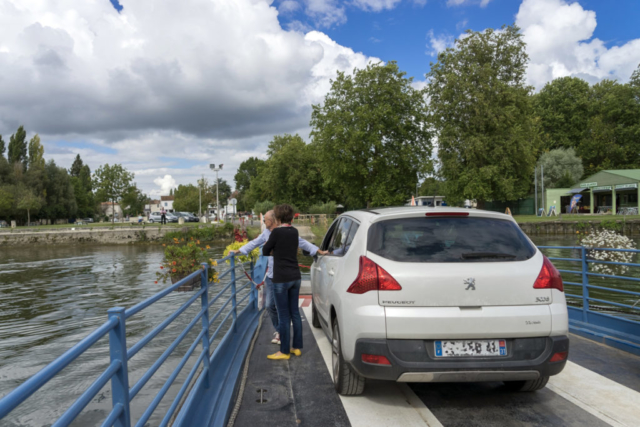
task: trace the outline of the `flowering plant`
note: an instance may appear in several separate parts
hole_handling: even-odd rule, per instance
[[[206,250],[211,248],[207,245],[206,247],[199,247],[200,241],[190,241],[185,244],[180,245],[180,240],[174,238],[174,245],[165,245],[164,258],[160,267],[161,271],[156,273],[157,279],[162,280],[164,284],[171,277],[174,282],[183,278],[194,272],[197,269],[201,268],[201,264],[205,263],[209,266],[208,278],[209,282],[219,283],[218,274],[214,267],[217,266],[217,262],[208,257]]]
[[[635,244],[632,240],[625,236],[609,230],[603,230],[598,232],[593,232],[586,237],[582,239],[580,243],[587,249],[600,248],[623,249],[635,249]],[[631,263],[634,254],[630,252],[615,252],[591,250],[587,253],[593,260],[603,261]],[[596,272],[611,275],[621,275],[625,273],[629,270],[628,266],[613,265],[605,264],[591,264],[591,269]]]
[[[252,260],[256,260],[260,254],[260,248],[255,248],[248,256],[240,255],[236,256],[237,263],[244,263]],[[227,246],[224,252],[225,258],[231,250],[237,250],[239,249],[248,243],[248,240],[244,240],[240,242],[235,241]],[[225,262],[230,263],[230,261],[228,260]]]

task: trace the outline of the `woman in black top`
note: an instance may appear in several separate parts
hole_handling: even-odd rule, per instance
[[[279,322],[279,331],[281,343],[279,352],[266,356],[270,359],[289,359],[291,353],[300,356],[303,345],[302,336],[302,325],[298,305],[301,277],[297,259],[298,241],[298,231],[291,224],[294,213],[290,205],[285,204],[274,207],[275,218],[282,224],[272,231],[268,241],[263,247],[263,255],[268,256],[272,255],[274,260],[273,277],[273,287]],[[293,323],[293,345],[290,347],[290,327]]]

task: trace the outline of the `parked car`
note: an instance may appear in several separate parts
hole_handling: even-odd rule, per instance
[[[336,219],[324,237],[321,249],[331,251],[328,255],[316,258],[311,269],[312,303],[312,325],[323,329],[332,343],[334,386],[341,395],[356,395],[362,393],[367,378],[403,382],[454,382],[503,381],[512,390],[531,391],[543,388],[551,376],[563,371],[568,354],[568,316],[562,280],[558,271],[520,229],[511,216],[493,212],[457,208],[399,207],[347,212]]]
[[[150,213],[148,221],[150,223],[158,222],[159,224],[161,221],[161,214],[158,212],[154,213]],[[166,216],[166,219],[167,223],[171,223],[178,222],[178,217],[174,215],[171,213],[167,212],[165,216]]]
[[[190,213],[186,212],[174,212],[174,214],[178,217],[183,217],[186,223],[187,222],[198,222],[199,220],[196,216]]]

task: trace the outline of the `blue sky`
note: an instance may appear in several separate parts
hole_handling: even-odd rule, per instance
[[[297,133],[308,140],[311,105],[322,102],[337,71],[351,72],[377,58],[386,61],[394,60],[421,87],[437,52],[448,46],[467,28],[478,31],[516,22],[521,28],[530,59],[525,79],[536,91],[557,77],[576,76],[594,84],[607,77],[625,82],[640,63],[640,0],[196,0],[165,1],[153,0],[119,0],[35,2],[20,0],[0,0],[0,4],[9,4],[0,15],[0,132],[6,139],[22,124],[30,137],[38,132],[45,148],[45,157],[68,169],[78,153],[93,171],[103,164],[119,163],[136,174],[136,184],[153,197],[164,195],[180,184],[194,183],[203,175],[213,180],[208,163],[225,163],[220,177],[231,183],[240,163],[250,157],[266,158],[266,148],[275,135]]]
[[[302,7],[291,13],[280,13],[279,20],[285,28],[295,21],[299,21],[311,28],[323,31],[338,43],[370,56],[378,57],[385,61],[396,60],[402,70],[406,71],[408,75],[421,80],[429,69],[430,62],[436,62],[436,56],[430,56],[429,31],[436,35],[458,36],[466,29],[481,31],[487,28],[496,28],[514,23],[521,1],[511,0],[492,0],[483,8],[476,2],[467,2],[457,6],[448,6],[446,0],[429,0],[424,5],[405,0],[398,3],[394,9],[377,12],[367,11],[354,6],[349,6],[350,2],[339,2],[345,7],[347,22],[329,27],[318,26],[305,12]],[[593,36],[604,41],[609,46],[620,45],[640,36],[640,0],[581,0],[577,2],[585,9],[596,11],[597,26]],[[275,0],[274,5],[280,5],[284,0]]]

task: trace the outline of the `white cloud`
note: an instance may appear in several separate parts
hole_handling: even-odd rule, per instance
[[[353,4],[358,7],[364,10],[368,10],[378,12],[385,9],[389,10],[394,8],[401,0],[353,0]]]
[[[485,7],[489,4],[491,0],[447,0],[447,6],[450,7],[465,5],[478,4],[481,6],[479,7]]]
[[[340,6],[338,0],[305,0],[306,6],[305,13],[312,18],[319,27],[324,28],[329,28],[335,25],[340,25],[346,23],[347,19],[344,6]]]
[[[640,61],[640,39],[631,40],[620,46],[607,47],[603,41],[592,37],[597,24],[595,11],[586,10],[577,2],[570,3],[564,0],[524,0],[516,16],[516,23],[522,30],[530,59],[527,75],[528,82],[539,89],[547,82],[559,77],[576,76],[593,83],[606,78],[613,78],[626,82]]]
[[[124,9],[118,14],[107,0],[80,2],[72,0],[25,1],[19,0],[0,0],[0,134],[9,135],[21,124],[42,136],[47,158],[53,157],[60,165],[69,167],[76,152],[94,169],[102,163],[121,163],[136,174],[136,179],[145,191],[158,191],[153,179],[168,174],[179,184],[208,171],[209,159],[215,157],[230,167],[222,176],[232,184],[235,167],[247,156],[262,152],[274,134],[308,130],[311,103],[321,102],[337,70],[351,71],[355,67],[363,67],[370,58],[339,45],[322,33],[283,30],[277,19],[278,12],[270,0],[251,0],[159,2],[155,0],[121,0]],[[304,0],[306,5],[329,21],[339,22],[344,11],[334,1]],[[59,140],[79,144],[77,149],[59,145]],[[139,171],[163,170],[152,177]],[[321,8],[322,4],[336,6],[339,12]]]
[[[152,196],[168,195],[171,189],[176,188],[176,180],[170,175],[164,175],[164,177],[159,177],[153,180],[155,184],[160,187],[160,191],[152,191],[150,195]]]
[[[430,41],[427,45],[428,50],[427,53],[432,56],[437,56],[438,53],[445,50],[446,48],[454,46],[455,41],[453,36],[442,34],[438,35],[434,35],[433,29],[428,31],[427,35]]]
[[[291,0],[286,0],[282,2],[281,2],[278,8],[278,11],[282,13],[288,13],[293,12],[299,9],[300,9],[300,5],[297,1]]]

